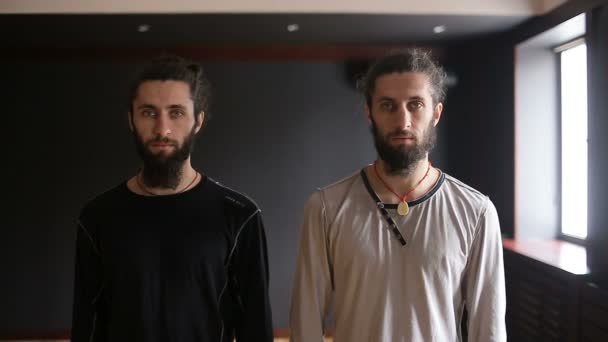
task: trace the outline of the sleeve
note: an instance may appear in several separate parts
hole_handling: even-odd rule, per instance
[[[273,342],[272,318],[269,297],[269,280],[268,261],[266,239],[261,215],[259,210],[246,221],[238,234],[238,246],[236,274],[238,285],[238,299],[242,308],[242,313],[235,328],[236,342],[250,341],[261,342]]]
[[[500,229],[497,213],[495,208],[491,201],[487,198],[485,210],[480,217],[470,253],[464,280],[465,303],[468,314],[468,341],[475,342],[506,342],[505,312],[506,308],[506,301],[503,258]]]
[[[103,280],[101,256],[89,231],[88,232],[80,220],[77,229],[75,261],[74,288],[72,321],[71,338],[71,342],[81,342],[102,341],[106,340],[101,336],[103,330],[98,328],[103,326],[103,318],[99,306],[98,298],[100,298],[103,287]]]
[[[327,237],[327,224],[325,210],[322,198],[322,194],[320,191],[313,194],[307,202],[304,213],[304,219],[301,231],[294,280],[290,313],[290,342],[306,342],[323,341],[324,323],[331,302],[333,290],[332,274]]]

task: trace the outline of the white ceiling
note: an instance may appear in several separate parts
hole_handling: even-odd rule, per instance
[[[400,0],[247,0],[176,0],[172,1],[160,0],[0,0],[0,13],[8,14],[27,13],[54,14],[116,14],[123,13],[127,14],[216,13],[342,13],[365,14],[399,14],[462,15],[525,16],[542,15],[568,0]]]

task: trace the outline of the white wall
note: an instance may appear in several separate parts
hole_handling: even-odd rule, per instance
[[[135,0],[129,1],[117,0],[3,0],[0,3],[0,13],[160,13],[371,13],[394,14],[434,14],[457,15],[511,15],[516,16],[541,15],[561,4],[567,0],[428,0],[424,1],[410,0],[330,0],[224,0],[220,1],[212,0],[178,0],[174,1],[158,0]]]

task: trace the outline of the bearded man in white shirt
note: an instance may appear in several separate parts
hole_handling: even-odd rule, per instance
[[[436,126],[440,120],[446,93],[445,73],[426,51],[410,49],[383,57],[374,63],[360,82],[360,89],[366,101],[365,109],[379,158],[349,177],[316,191],[307,202],[299,245],[290,317],[291,342],[322,341],[325,318],[333,301],[335,308],[334,341],[363,342],[375,341],[392,342],[462,342],[461,324],[465,308],[468,315],[467,328],[469,342],[506,342],[504,270],[500,229],[496,209],[488,197],[431,165],[428,156],[436,141]]]

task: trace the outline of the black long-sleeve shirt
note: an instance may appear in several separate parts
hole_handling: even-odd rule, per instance
[[[250,199],[205,177],[197,186],[183,193],[165,196],[141,196],[130,191],[124,183],[92,200],[82,210],[78,225],[77,235],[72,340],[76,342],[123,341],[167,342],[234,341],[272,341],[271,313],[268,295],[268,266],[265,235],[260,210]]]

